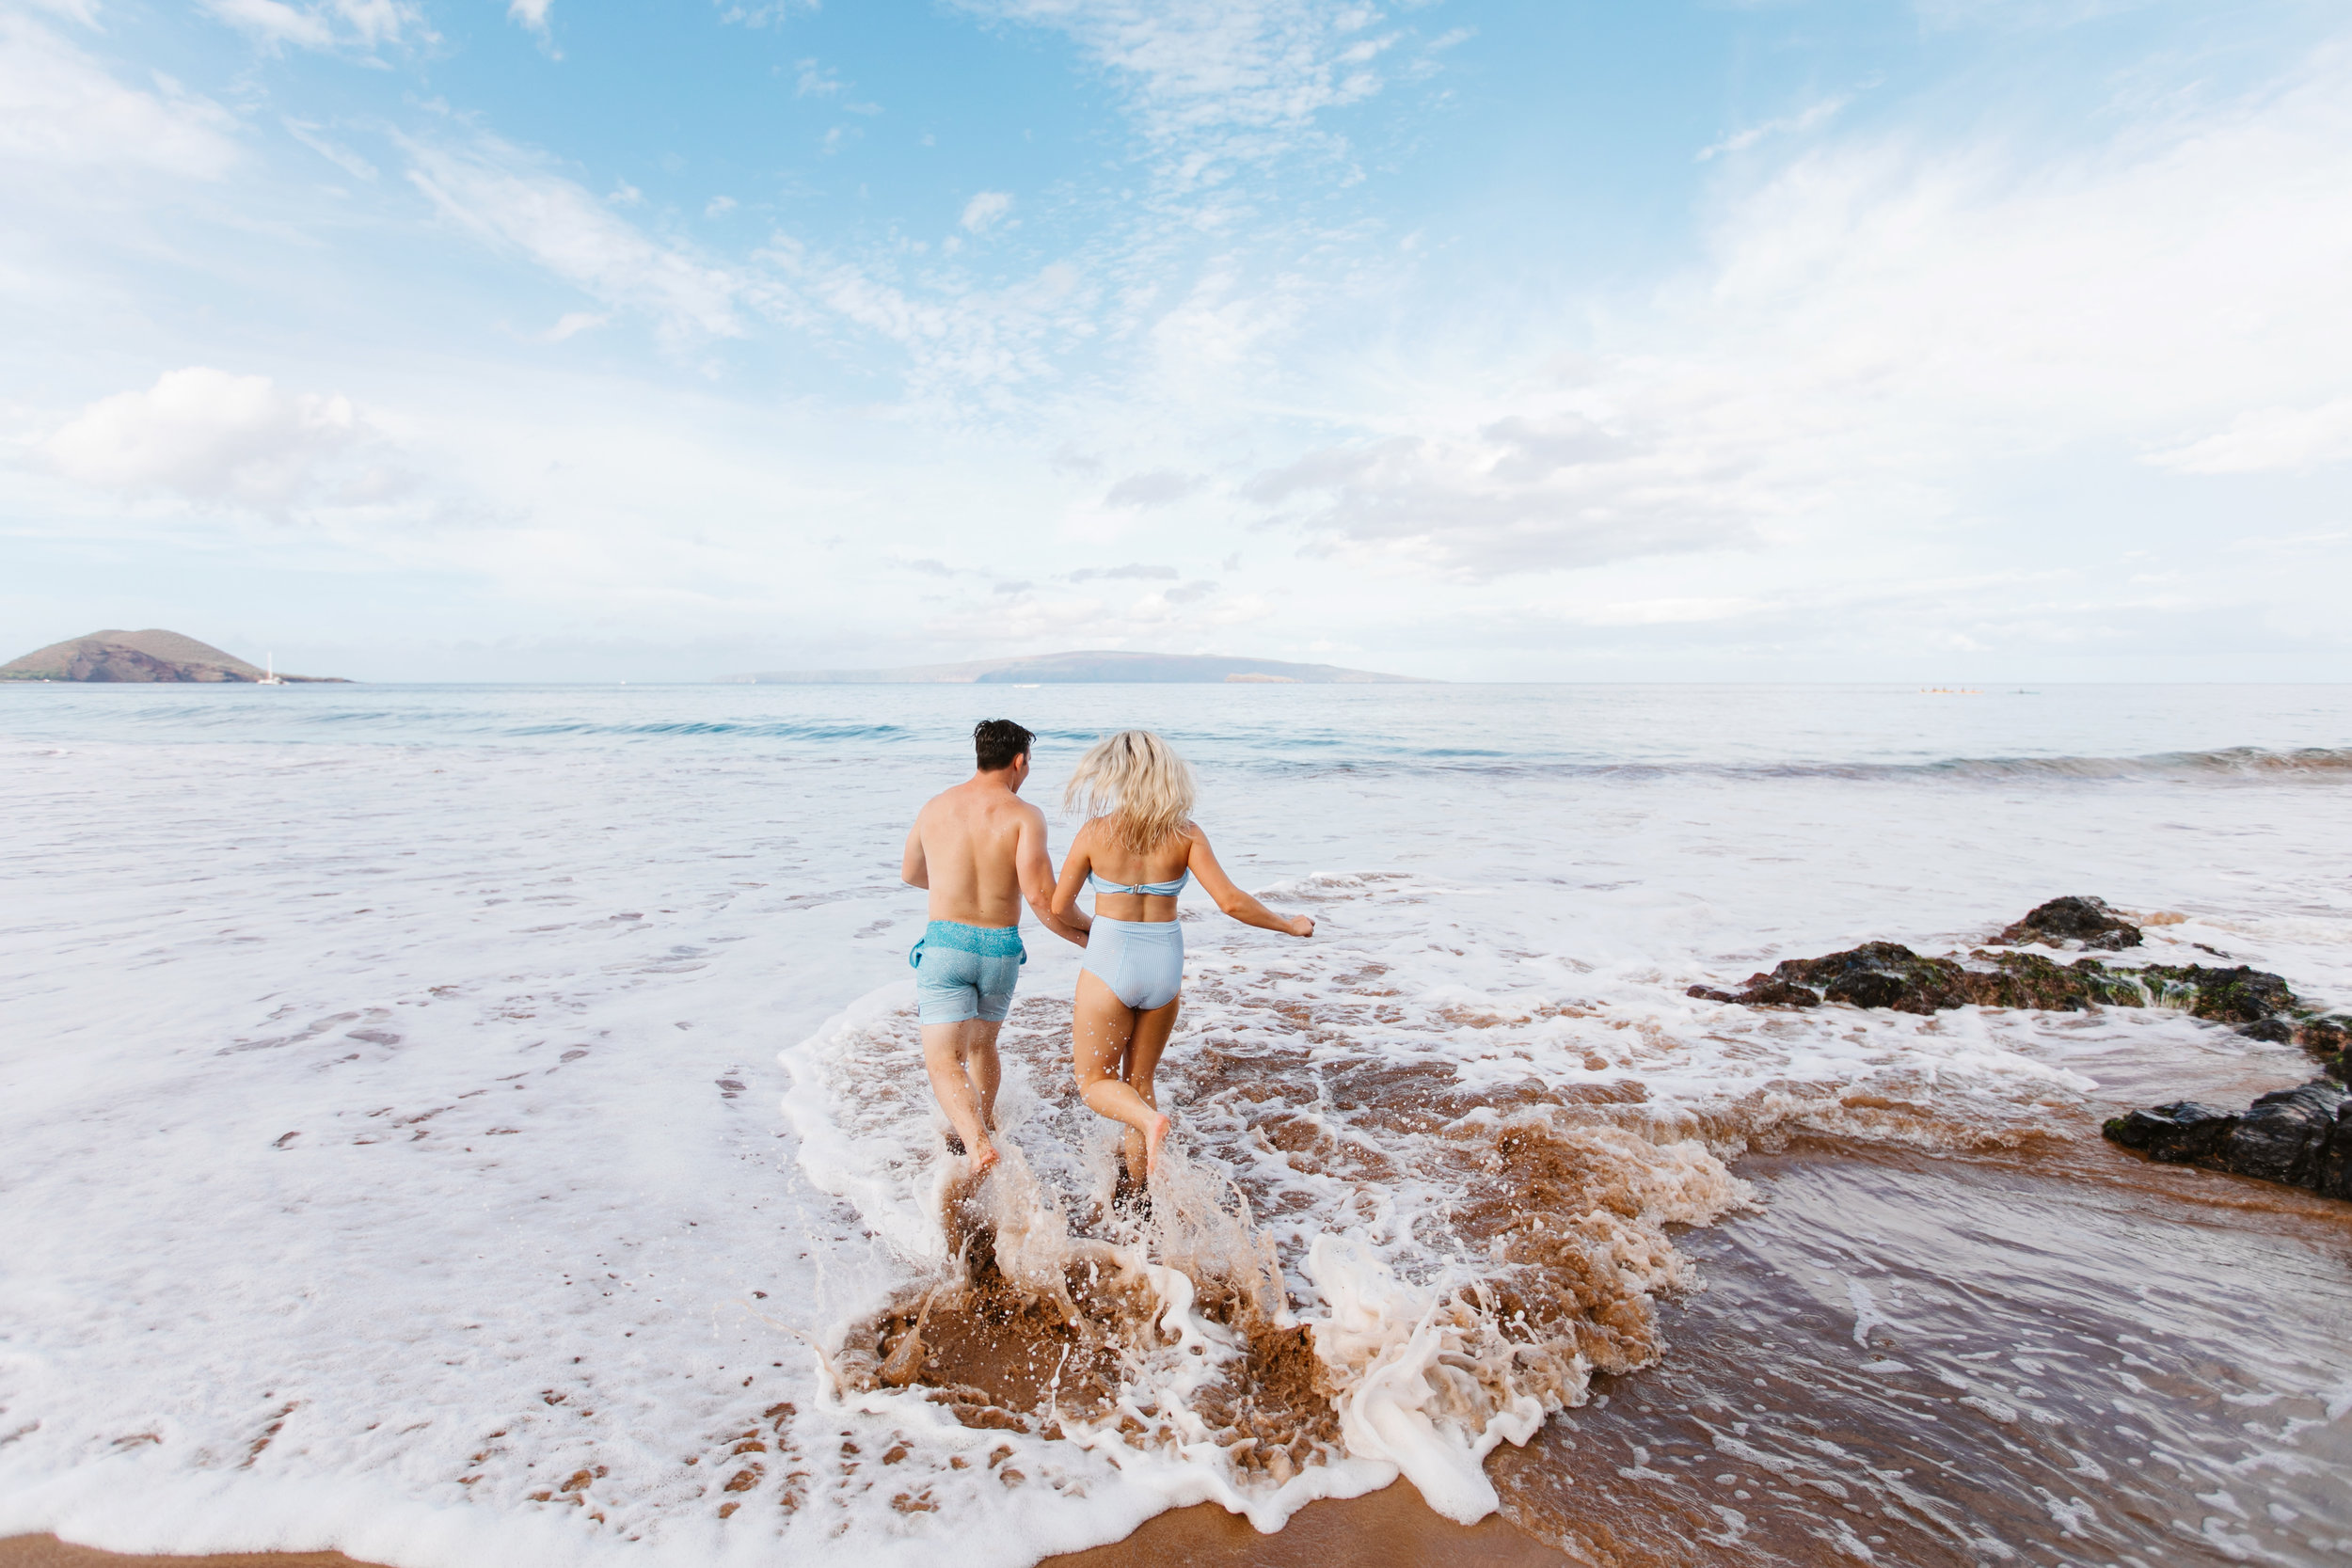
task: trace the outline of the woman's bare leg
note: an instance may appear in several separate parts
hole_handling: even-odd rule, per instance
[[[1148,1105],[1156,1110],[1154,1072],[1174,1027],[1181,1002],[1179,998],[1158,1008],[1135,1014],[1135,1029],[1119,1066],[1119,1076]],[[1159,1148],[1168,1128],[1168,1118],[1162,1116],[1156,1134],[1131,1127],[1122,1139],[1122,1150],[1131,1173],[1139,1167],[1148,1172],[1156,1168]]]
[[[1122,1071],[1131,1047],[1144,1040],[1139,1022],[1163,1011],[1173,1015],[1173,1006],[1144,1016],[1126,1006],[1098,975],[1083,970],[1078,977],[1073,1016],[1073,1073],[1083,1100],[1098,1114],[1125,1124],[1132,1130],[1129,1137],[1140,1143],[1147,1172],[1168,1130],[1168,1119],[1128,1082]],[[1151,1062],[1154,1065],[1168,1037],[1164,1027],[1149,1047]]]

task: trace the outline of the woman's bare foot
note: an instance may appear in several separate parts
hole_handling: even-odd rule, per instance
[[[983,1138],[976,1142],[971,1158],[970,1173],[973,1181],[976,1185],[998,1161],[999,1155],[991,1142]]]
[[[1163,1114],[1156,1114],[1144,1130],[1146,1148],[1146,1166],[1147,1178],[1156,1174],[1163,1144],[1172,1124],[1169,1117]]]

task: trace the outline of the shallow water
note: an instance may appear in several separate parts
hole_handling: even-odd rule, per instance
[[[1602,1383],[1605,1395],[1499,1462],[1507,1516],[1588,1560],[1630,1564],[1883,1560],[1907,1564],[2340,1562],[2352,1546],[2344,1477],[2352,1472],[2351,1388],[2342,1329],[2352,1297],[2345,1263],[2352,1214],[2308,1195],[2091,1156],[2112,1169],[2061,1172],[1999,1160],[1818,1150],[1744,1161],[1764,1211],[1685,1241],[1709,1285],[1664,1312],[1669,1351],[1655,1370]]]
[[[1597,1560],[2327,1561],[2327,1520],[2349,1517],[2346,1375],[2316,1328],[2352,1291],[2339,1220],[2318,1202],[2218,1177],[2160,1174],[2094,1136],[2102,1107],[2188,1092],[2241,1096],[2299,1079],[2310,1064],[2178,1013],[1807,1014],[1721,1007],[1681,993],[1868,937],[1933,952],[1976,942],[2042,897],[2092,893],[2188,917],[2151,930],[2148,957],[2200,958],[2194,943],[2277,971],[2315,1005],[2352,1001],[2351,694],[2343,689],[2054,689],[1927,696],[1910,689],[0,689],[0,768],[21,803],[0,864],[0,1531],[56,1528],[119,1548],[334,1545],[392,1562],[915,1559],[952,1531],[987,1561],[1022,1562],[1114,1536],[1168,1504],[1216,1497],[1266,1523],[1406,1465],[1434,1494],[1485,1442],[1504,1512]],[[1317,938],[1295,943],[1188,906],[1186,1012],[1166,1070],[1185,1178],[1141,1228],[1110,1212],[1108,1151],[1058,1060],[1075,951],[1037,932],[1009,1035],[1009,1139],[1036,1186],[980,1213],[991,1252],[1035,1301],[1090,1263],[1093,1392],[1067,1399],[1031,1353],[1085,1338],[1066,1318],[1023,1338],[956,1286],[935,1301],[926,1385],[840,1398],[800,1334],[840,1368],[934,1291],[976,1221],[942,1206],[950,1171],[913,1056],[904,956],[920,898],[895,884],[903,823],[929,790],[953,780],[971,719],[1011,712],[1043,736],[1037,791],[1123,721],[1163,727],[1202,767],[1205,823],[1245,885],[1312,911]],[[1259,1337],[1306,1337],[1332,1348],[1322,1405],[1261,1347],[1232,1284],[1262,1262]],[[1742,1434],[1665,1407],[1730,1398],[1733,1370],[1768,1362]]]

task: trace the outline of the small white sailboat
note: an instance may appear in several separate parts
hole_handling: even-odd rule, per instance
[[[266,656],[264,675],[258,680],[256,684],[264,685],[277,685],[281,686],[287,684],[284,678],[276,675],[274,670],[274,653]]]

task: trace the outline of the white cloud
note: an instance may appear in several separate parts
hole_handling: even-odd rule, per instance
[[[1164,469],[1130,475],[1114,484],[1104,499],[1105,506],[1141,509],[1151,509],[1167,506],[1197,493],[1204,483],[1200,476]]]
[[[814,13],[821,8],[820,0],[760,0],[747,5],[739,0],[716,0],[722,23],[740,24],[755,28],[782,25],[796,14]]]
[[[1768,136],[1784,134],[1800,134],[1826,122],[1845,107],[1851,99],[1841,95],[1820,101],[1794,115],[1766,121],[1733,133],[1697,152],[1696,161],[1705,162],[1722,155],[1741,152]]]
[[[342,462],[376,438],[347,398],[340,395],[282,393],[268,377],[196,367],[166,372],[147,390],[120,393],[91,404],[49,438],[42,449],[53,470],[89,485],[132,492],[165,491],[197,502],[231,504],[279,515],[297,502],[350,490],[355,481]]]
[[[197,179],[219,179],[239,157],[233,117],[211,101],[167,87],[153,93],[125,87],[86,53],[25,17],[0,13],[0,158],[71,167],[108,166],[139,167]]]
[[[1026,583],[999,584],[1003,591],[930,617],[922,628],[933,638],[999,649],[1044,644],[1115,649],[1142,643],[1158,648],[1193,642],[1192,634],[1208,633],[1200,642],[1211,644],[1218,629],[1265,621],[1275,616],[1274,607],[1259,594],[1226,596],[1216,583],[1194,582],[1146,593],[1121,605],[1090,596],[1063,597],[1041,594]]]
[[[64,16],[87,27],[98,28],[100,24],[98,0],[33,0],[33,4],[55,14]]]
[[[739,205],[735,198],[723,194],[713,197],[707,205],[705,211],[706,217],[717,218],[734,211]]]
[[[1146,0],[960,0],[966,8],[990,17],[1059,30],[1125,86],[1138,125],[1169,161],[1169,171],[1188,184],[1211,178],[1218,162],[1259,159],[1292,150],[1314,139],[1313,121],[1321,113],[1372,97],[1384,85],[1373,63],[1397,38],[1369,32],[1379,13],[1353,0],[1200,0],[1175,7]]]
[[[1101,579],[1161,580],[1174,581],[1180,578],[1180,572],[1173,566],[1137,562],[1133,562],[1108,568],[1083,568],[1067,574],[1069,581],[1077,582]]]
[[[300,47],[322,49],[332,46],[336,31],[325,15],[315,10],[297,8],[276,0],[204,0],[205,8],[221,20],[271,45],[291,44]]]
[[[1009,193],[994,191],[983,191],[973,196],[965,205],[960,221],[963,230],[976,234],[983,233],[1005,216],[1013,206],[1013,198]]]
[[[679,244],[659,241],[613,213],[580,185],[552,173],[520,150],[486,140],[465,151],[414,145],[409,179],[448,215],[494,244],[512,248],[611,307],[649,312],[674,345],[700,339],[739,337],[746,330],[738,308],[747,301],[774,303],[778,292],[759,280],[706,261]]]
[[[1279,468],[1259,473],[1244,489],[1245,498],[1285,513],[1321,551],[1474,581],[1515,572],[1584,566],[1656,554],[1737,546],[1752,542],[1754,504],[1687,452],[1641,448],[1586,434],[1583,420],[1548,431],[1522,418],[1453,436],[1397,436],[1316,450]]]
[[[1599,626],[1624,626],[1675,625],[1718,622],[1746,616],[1769,608],[1762,600],[1741,596],[1670,597],[1609,601],[1572,600],[1556,606],[1555,612],[1560,618],[1582,625]]]
[[[839,94],[846,87],[833,69],[824,67],[816,58],[805,58],[797,62],[798,75],[795,97],[826,97]]]
[[[2352,453],[2343,366],[2352,363],[2352,49],[2333,47],[2281,80],[2233,100],[2166,101],[2094,142],[2058,149],[2039,138],[1934,144],[1912,132],[1837,137],[1759,171],[1712,214],[1705,261],[1642,299],[1579,302],[1570,317],[1532,331],[1516,300],[1508,329],[1531,343],[1516,372],[1489,360],[1364,409],[1354,435],[1264,469],[1244,490],[1326,551],[1468,578],[1753,544],[1746,573],[1802,572],[1807,560],[1895,581],[1922,543],[1981,515],[2017,523],[2042,514],[2016,478],[2025,464],[2115,465],[2136,451],[2177,471],[2217,473],[2311,467]],[[1446,325],[1456,340],[1502,337],[1475,305]],[[1538,356],[1572,345],[1582,351],[1555,366]]]
[[[398,0],[314,0],[298,6],[279,0],[202,0],[205,8],[218,19],[241,30],[272,50],[286,45],[316,50],[353,48],[364,51],[403,40],[405,34],[428,41],[432,37],[417,6]]]
[[[842,321],[898,346],[909,357],[906,389],[913,400],[969,411],[975,391],[994,405],[1014,386],[1052,381],[1056,371],[1055,348],[1086,339],[1094,328],[1095,292],[1085,276],[1064,263],[1049,263],[1028,278],[996,289],[951,288],[933,294],[917,294],[866,267],[811,254],[796,243],[783,238],[759,254],[758,259],[780,269],[796,290],[795,297],[831,311]]]
[[[2183,472],[2203,474],[2304,471],[2352,457],[2352,395],[2309,408],[2272,407],[2242,414],[2225,430],[2147,459],[2153,464]]]
[[[564,315],[545,333],[541,335],[541,341],[551,343],[562,342],[581,332],[607,325],[611,319],[609,315],[594,312],[568,312]]]
[[[510,19],[536,34],[544,40],[550,36],[548,17],[553,0],[510,0],[507,13]]]
[[[356,179],[373,182],[379,176],[374,166],[359,154],[326,139],[319,134],[322,128],[316,125],[288,119],[282,122],[288,132],[295,140]]]

